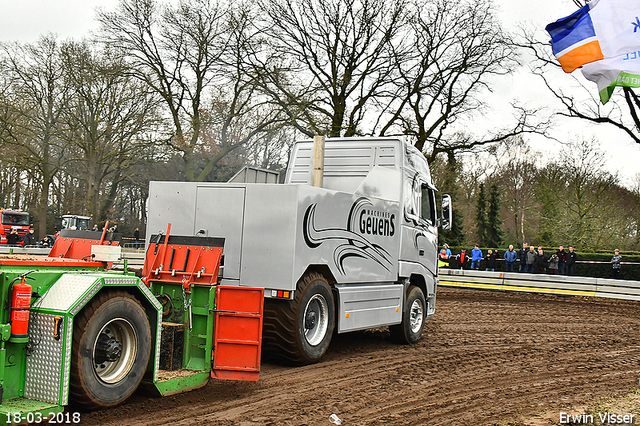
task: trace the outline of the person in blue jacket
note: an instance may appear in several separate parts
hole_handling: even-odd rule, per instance
[[[504,257],[506,265],[505,271],[508,272],[513,272],[514,265],[516,260],[518,257],[518,253],[514,250],[514,246],[513,245],[509,245],[509,250],[505,252]]]
[[[448,244],[445,243],[440,253],[440,256],[442,260],[446,260],[452,257],[452,253],[448,245]]]
[[[480,263],[480,262],[483,258],[483,254],[478,245],[476,244],[473,250],[472,249],[471,264],[471,269],[479,269]]]
[[[439,253],[439,259],[438,266],[441,267],[448,267],[449,265],[450,260],[452,256],[451,250],[450,250],[448,245],[445,243],[443,247]]]

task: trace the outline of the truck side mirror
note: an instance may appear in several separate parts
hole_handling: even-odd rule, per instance
[[[441,220],[441,228],[447,231],[451,229],[452,225],[452,211],[451,196],[448,194],[444,194],[442,197]]]

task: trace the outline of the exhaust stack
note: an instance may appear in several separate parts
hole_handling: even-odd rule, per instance
[[[324,158],[325,144],[325,136],[314,136],[313,152],[312,175],[312,186],[317,187],[323,187]]]

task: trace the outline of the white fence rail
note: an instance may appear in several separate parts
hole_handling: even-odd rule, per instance
[[[630,300],[640,300],[640,281],[619,280],[578,276],[567,276],[523,273],[477,271],[448,269],[442,268],[439,271],[439,285],[444,286],[509,291],[588,296]]]
[[[52,248],[27,247],[10,247],[3,244],[0,248],[0,254],[22,254],[42,256],[47,256]]]

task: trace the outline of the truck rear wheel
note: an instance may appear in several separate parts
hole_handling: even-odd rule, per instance
[[[151,339],[149,320],[140,302],[131,294],[121,291],[112,291],[99,294],[74,319],[73,341],[71,361],[71,378],[70,393],[76,404],[87,409],[97,409],[115,406],[125,401],[138,387],[146,370],[150,355]]]
[[[407,290],[406,307],[403,313],[401,324],[390,326],[389,329],[394,340],[400,343],[407,344],[413,344],[419,341],[423,333],[425,324],[426,302],[423,292],[419,287],[411,285]]]
[[[263,346],[267,357],[278,359],[292,364],[303,365],[319,361],[326,352],[332,337],[335,321],[335,312],[333,295],[326,279],[320,274],[312,272],[302,277],[298,283],[294,300],[289,301],[265,299],[263,338]]]

